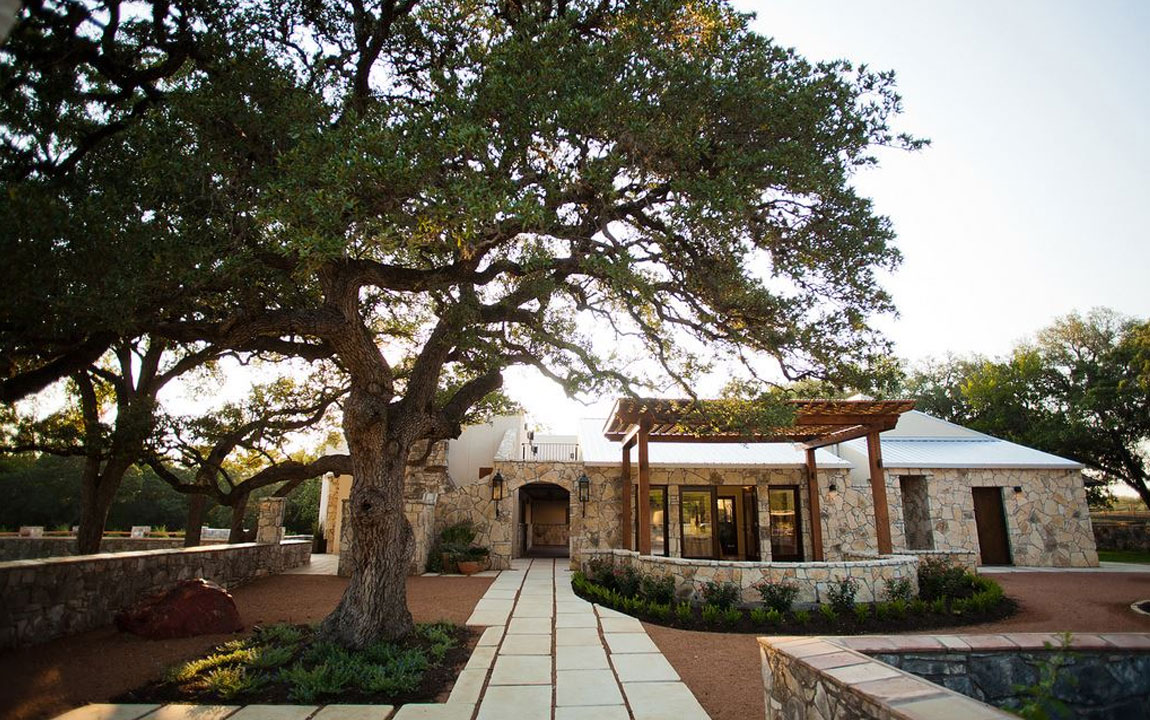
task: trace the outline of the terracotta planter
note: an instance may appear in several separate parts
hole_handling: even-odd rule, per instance
[[[470,576],[480,571],[480,566],[479,562],[471,560],[462,560],[458,562],[458,568],[460,573]]]

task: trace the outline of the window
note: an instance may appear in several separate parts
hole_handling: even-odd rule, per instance
[[[801,519],[799,511],[799,488],[795,486],[773,486],[768,489],[769,497],[770,535],[772,555],[772,560],[802,560]]]

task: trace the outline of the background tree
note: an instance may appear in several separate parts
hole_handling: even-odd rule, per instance
[[[1121,482],[1136,492],[1150,509],[1150,466],[1147,459],[1147,444],[1150,440],[1150,366],[1146,365],[1149,322],[1122,317],[1109,310],[1099,309],[1082,316],[1075,313],[1059,319],[1038,334],[1035,342],[1020,344],[1008,357],[999,360],[954,358],[910,373],[905,392],[919,398],[921,410],[990,434],[1074,459],[1086,465],[1090,474],[1104,483]],[[1095,503],[1102,499],[1094,492]]]
[[[685,393],[714,356],[741,362],[752,378],[774,371],[790,380],[852,376],[887,350],[867,320],[892,306],[874,273],[898,264],[891,227],[850,184],[878,146],[917,147],[922,143],[888,129],[899,104],[892,76],[838,62],[814,64],[750,31],[747,18],[720,2],[383,2],[250,4],[231,12],[216,39],[228,61],[182,76],[123,142],[159,163],[182,147],[176,192],[168,175],[145,172],[135,178],[152,201],[127,214],[172,228],[196,269],[171,300],[141,307],[127,315],[167,340],[333,358],[350,379],[342,420],[355,478],[350,506],[352,582],[322,630],[347,646],[404,636],[413,629],[403,590],[413,536],[403,513],[403,477],[410,453],[419,443],[456,436],[473,409],[501,385],[506,367],[527,364],[574,393],[624,391],[672,384]],[[80,158],[67,174],[82,186],[84,169],[120,147],[110,141]],[[28,231],[27,262],[52,253],[51,234]]]

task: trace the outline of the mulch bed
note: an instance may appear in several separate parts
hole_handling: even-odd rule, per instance
[[[447,698],[460,672],[466,664],[482,633],[479,629],[470,629],[464,626],[453,626],[452,635],[457,645],[448,651],[441,662],[433,663],[424,673],[419,687],[409,692],[394,694],[367,693],[355,688],[342,689],[336,698],[340,704],[381,704],[400,705],[413,702],[425,703]],[[159,679],[112,699],[115,703],[188,703],[222,705],[265,704],[296,704],[300,702],[290,696],[290,687],[284,683],[272,683],[253,692],[235,697],[224,697],[214,693],[190,691],[179,683]],[[428,650],[431,644],[423,638],[418,638],[404,646]]]
[[[112,626],[26,648],[0,652],[0,720],[35,720],[52,717],[69,709],[90,702],[104,702],[162,677],[170,666],[200,656],[217,645],[246,633],[155,641],[119,633]],[[320,621],[335,607],[347,586],[345,578],[317,575],[277,575],[253,581],[232,591],[245,627],[275,623],[308,624]],[[410,577],[407,584],[408,605],[416,622],[445,621],[463,625],[493,579],[489,578],[466,578]]]
[[[1018,605],[1017,612],[1008,618],[980,625],[934,629],[931,634],[973,634],[1011,632],[1150,632],[1150,617],[1138,615],[1129,609],[1131,603],[1150,596],[1150,574],[1088,573],[1012,573],[990,575]],[[765,715],[759,649],[754,635],[691,631],[644,623],[647,632],[714,720],[734,720]],[[895,634],[918,632],[910,628],[900,628]]]

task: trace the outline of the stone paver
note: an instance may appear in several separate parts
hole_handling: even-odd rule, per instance
[[[58,716],[57,720],[134,720],[161,707],[155,704],[117,704],[95,703],[80,707]]]
[[[182,704],[168,704],[148,715],[146,720],[223,720],[238,711],[242,706]],[[392,708],[388,706],[378,706],[387,708],[387,712],[380,716],[379,720],[390,714]],[[329,716],[323,720],[335,720]]]
[[[625,683],[633,682],[676,681],[680,679],[675,670],[661,653],[626,654],[612,654],[611,661],[620,680]]]
[[[328,705],[320,709],[318,713],[311,720],[385,720],[390,717],[395,709],[389,705],[365,705],[349,704],[347,705]],[[149,716],[149,720],[157,716]]]
[[[242,708],[231,716],[229,720],[305,720],[318,710],[318,706],[294,705],[249,705]]]
[[[391,720],[470,720],[474,712],[474,705],[461,703],[455,704],[448,703],[446,704],[407,704],[399,708]]]
[[[550,656],[513,655],[497,655],[491,675],[490,685],[542,685],[551,683],[552,675],[552,664]]]
[[[682,682],[638,682],[623,684],[623,688],[635,720],[667,720],[671,718],[678,720],[705,720],[709,717],[688,688]]]
[[[552,688],[547,686],[500,686],[488,688],[480,705],[477,720],[550,720],[551,710]]]
[[[556,671],[571,670],[610,669],[607,656],[602,646],[560,646],[556,648]]]
[[[578,706],[556,707],[555,720],[631,720],[626,708],[623,704],[615,706]]]
[[[591,669],[589,670],[564,670],[556,672],[556,706],[580,706],[623,705],[623,698],[614,674],[609,670]]]
[[[628,653],[656,653],[660,652],[658,648],[646,633],[605,633],[604,637],[611,652],[615,654]]]
[[[500,651],[501,655],[551,655],[552,647],[552,635],[548,634],[518,634],[508,635],[504,640]]]

